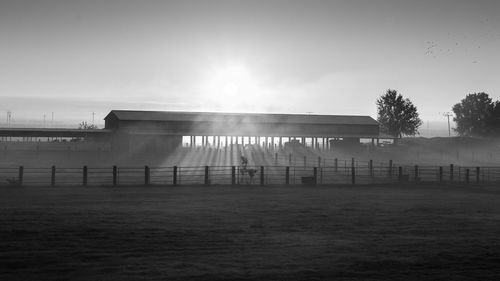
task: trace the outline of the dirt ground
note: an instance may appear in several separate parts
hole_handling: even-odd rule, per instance
[[[227,186],[137,187],[0,188],[0,280],[500,280],[500,188],[486,187],[432,186],[395,186],[291,186],[287,187]]]

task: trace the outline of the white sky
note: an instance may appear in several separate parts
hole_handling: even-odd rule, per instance
[[[93,111],[99,121],[112,109],[298,113],[369,115],[376,118],[375,100],[388,89],[395,89],[413,101],[424,120],[445,120],[442,115],[469,93],[485,91],[495,100],[500,99],[500,1],[423,0],[307,1],[148,1],[117,0],[104,1],[0,0],[0,123],[5,121],[6,111],[12,111],[15,119],[40,120],[54,112],[56,120],[91,121]]]

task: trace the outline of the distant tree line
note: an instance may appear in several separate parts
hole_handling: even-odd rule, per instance
[[[493,101],[487,93],[480,92],[478,93],[468,94],[466,97],[452,107],[456,124],[455,132],[461,136],[488,137],[500,137],[500,101]],[[416,106],[407,98],[405,98],[395,90],[390,89],[376,101],[378,115],[377,119],[380,124],[381,133],[382,132],[398,138],[405,136],[413,136],[419,133],[418,129],[423,123],[419,116]]]

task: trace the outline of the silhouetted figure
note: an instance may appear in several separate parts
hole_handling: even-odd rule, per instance
[[[241,157],[240,155],[241,161],[241,165],[246,168],[246,167],[248,164],[248,158],[242,155]]]

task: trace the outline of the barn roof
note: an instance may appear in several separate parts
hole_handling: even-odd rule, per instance
[[[197,122],[201,121],[208,122],[216,122],[232,120],[245,120],[246,122],[263,123],[296,124],[314,124],[359,125],[368,125],[379,126],[378,122],[369,116],[343,115],[285,114],[249,113],[227,113],[205,112],[164,111],[144,111],[122,110],[112,110],[104,119],[115,118],[124,121],[178,121]]]

